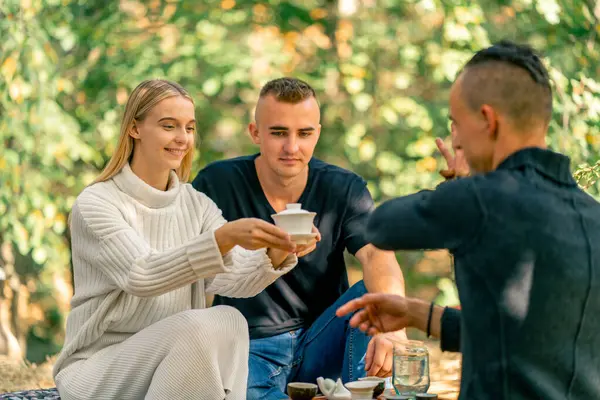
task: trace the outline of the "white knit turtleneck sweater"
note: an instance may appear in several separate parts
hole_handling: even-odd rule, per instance
[[[161,191],[149,186],[132,172],[127,164],[120,173],[110,180],[90,186],[79,195],[72,209],[71,220],[72,254],[75,289],[67,322],[66,337],[63,349],[55,364],[54,375],[74,361],[87,358],[103,348],[123,341],[135,333],[162,319],[185,310],[205,308],[205,292],[232,297],[250,297],[256,295],[280,276],[292,269],[297,263],[296,255],[290,255],[278,270],[273,269],[265,250],[249,251],[237,246],[222,258],[213,231],[226,222],[214,202],[188,184],[181,184],[176,174],[172,171],[167,191]]]

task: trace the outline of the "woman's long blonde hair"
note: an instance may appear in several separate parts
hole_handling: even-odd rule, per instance
[[[148,113],[156,104],[165,99],[176,96],[181,96],[189,100],[194,104],[193,100],[186,90],[177,83],[160,79],[145,80],[135,88],[129,97],[121,124],[119,140],[116,149],[105,168],[93,183],[102,182],[110,179],[119,173],[124,166],[129,162],[133,153],[134,145],[134,140],[129,133],[135,120],[141,121],[146,117]],[[184,157],[179,168],[175,170],[180,180],[186,182],[189,178],[191,170],[194,153],[194,147],[192,147]]]

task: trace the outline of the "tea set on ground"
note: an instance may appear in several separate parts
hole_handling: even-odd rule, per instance
[[[385,379],[376,377],[359,378],[359,380],[343,384],[340,378],[336,381],[319,377],[316,384],[300,382],[293,382],[288,384],[287,389],[288,394],[291,400],[378,400],[414,400],[429,399],[438,400],[438,395],[429,393],[407,394],[397,394],[393,389],[389,390],[385,390]],[[317,396],[319,391],[323,395]]]
[[[344,384],[340,379],[336,381],[319,377],[316,384],[312,383],[297,382],[289,383],[287,388],[288,394],[292,400],[312,400],[320,390],[323,396],[315,399],[340,400],[405,399],[406,400],[437,399],[437,395],[425,393],[429,387],[429,368],[428,351],[422,342],[412,341],[405,341],[394,344],[394,359],[393,364],[394,370],[393,384],[396,389],[385,391],[385,379],[376,377],[368,377]],[[281,212],[271,216],[278,227],[287,232],[296,244],[306,244],[318,235],[312,229],[316,213],[303,210],[300,203],[286,204],[286,209]]]

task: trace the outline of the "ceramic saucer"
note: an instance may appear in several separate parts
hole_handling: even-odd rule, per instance
[[[302,234],[290,234],[290,237],[293,242],[300,245],[308,243],[313,238],[317,237],[317,232],[312,232],[314,233]]]

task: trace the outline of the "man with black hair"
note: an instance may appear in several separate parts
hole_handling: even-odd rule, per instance
[[[571,174],[569,158],[546,148],[545,140],[552,112],[552,95],[547,70],[531,48],[507,42],[502,42],[479,52],[468,62],[450,91],[450,117],[452,121],[453,147],[464,154],[472,175],[443,183],[435,189],[388,201],[375,210],[369,219],[366,236],[370,242],[380,249],[449,249],[454,257],[456,277],[462,311],[448,316],[440,310],[403,297],[383,294],[368,294],[337,309],[339,317],[358,310],[349,323],[371,334],[413,326],[446,336],[444,318],[455,323],[460,318],[460,329],[449,329],[450,334],[460,333],[460,347],[463,357],[460,399],[600,399],[600,249],[600,204],[578,187]]]

